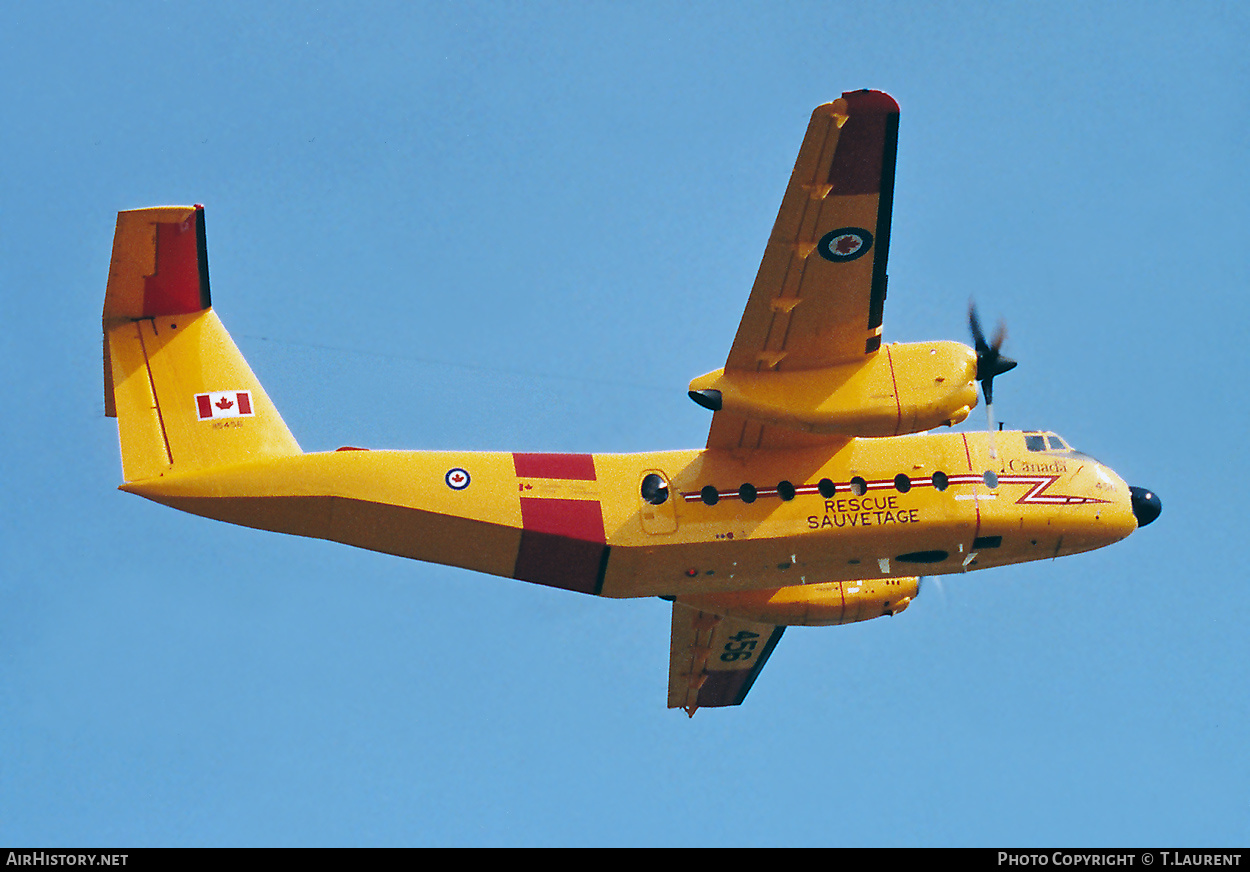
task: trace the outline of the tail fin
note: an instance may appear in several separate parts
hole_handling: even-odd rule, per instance
[[[264,455],[298,454],[301,450],[210,305],[203,206],[165,207],[119,212],[103,313],[105,413],[118,419],[124,480],[134,481],[179,471],[229,464]]]

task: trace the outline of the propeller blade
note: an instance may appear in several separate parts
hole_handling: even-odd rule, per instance
[[[992,342],[987,342],[974,304],[969,305],[969,325],[973,340],[977,357],[976,381],[980,382],[985,400],[990,431],[993,430],[992,406],[993,402],[993,379],[997,376],[1009,371],[1017,366],[1018,362],[1000,353],[1007,334],[1005,323],[1000,321]]]
[[[988,351],[989,347],[985,340],[976,311],[975,305],[970,304],[969,311],[969,317],[970,327],[974,341],[974,345],[979,358],[984,353]]]

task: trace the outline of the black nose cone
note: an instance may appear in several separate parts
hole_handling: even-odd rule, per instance
[[[1155,493],[1145,488],[1130,486],[1132,510],[1139,528],[1146,526],[1155,520],[1161,514],[1161,501]]]

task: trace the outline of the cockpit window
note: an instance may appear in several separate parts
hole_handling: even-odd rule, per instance
[[[1048,451],[1071,451],[1070,447],[1058,436],[1052,433],[1025,433],[1025,443],[1027,450],[1037,452]]]

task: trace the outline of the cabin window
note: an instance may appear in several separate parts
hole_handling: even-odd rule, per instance
[[[943,471],[934,471],[932,478],[932,483],[935,489],[939,491],[943,491],[947,489],[949,482],[948,476]]]
[[[905,474],[900,473],[894,477],[894,485],[897,491],[901,493],[907,493],[911,488],[911,482],[909,477]]]
[[[738,492],[740,499],[745,503],[753,503],[757,497],[757,489],[752,485],[748,483],[744,483],[739,487]]]
[[[1068,447],[1061,438],[1052,434],[1048,436],[1049,445],[1052,450],[1067,450]]]
[[[716,488],[710,484],[701,489],[701,498],[708,506],[715,505],[719,499],[719,494]]]
[[[783,501],[789,501],[794,499],[796,495],[796,488],[791,482],[784,480],[778,483],[777,489],[778,493]]]
[[[862,496],[866,494],[867,490],[867,482],[863,477],[855,476],[850,480],[850,489],[853,494],[857,496]]]
[[[984,482],[987,487],[991,489],[996,489],[998,486],[998,476],[991,470],[986,470],[983,477]]]
[[[817,488],[822,497],[829,498],[835,495],[836,491],[836,486],[834,482],[827,478],[822,478],[818,483]]]
[[[649,472],[642,478],[642,498],[654,506],[662,505],[668,498],[668,485],[663,476],[653,472]]]
[[[1025,444],[1028,451],[1038,452],[1046,450],[1046,439],[1043,435],[1037,434],[1029,434],[1025,436]]]

